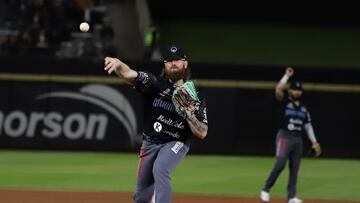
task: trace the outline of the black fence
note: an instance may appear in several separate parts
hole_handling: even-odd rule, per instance
[[[0,59],[0,147],[4,149],[35,149],[68,150],[119,151],[129,152],[138,150],[141,139],[140,134],[142,126],[143,108],[142,96],[115,76],[108,76],[103,70],[102,62],[92,63],[83,61],[23,60]],[[209,126],[208,136],[204,141],[193,137],[191,153],[242,155],[273,155],[276,131],[274,89],[274,85],[281,77],[286,67],[256,66],[252,65],[206,64],[191,64],[193,75],[199,83],[199,89],[207,98]],[[305,90],[304,100],[312,116],[315,133],[323,148],[323,157],[331,157],[360,158],[360,137],[357,128],[360,112],[360,92],[358,88],[360,70],[311,67],[295,68],[297,77],[306,83],[317,84],[327,84],[322,88]],[[163,64],[154,62],[127,62],[138,70],[148,70],[159,74]],[[304,135],[305,155],[310,146],[308,139]],[[209,85],[203,81],[217,81],[216,85]],[[339,85],[334,89],[326,89],[327,85]],[[236,85],[227,86],[230,81]],[[248,85],[241,85],[244,81]]]

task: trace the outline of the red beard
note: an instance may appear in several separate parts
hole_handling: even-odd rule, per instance
[[[174,82],[179,81],[179,80],[184,79],[184,78],[186,74],[186,69],[184,68],[173,68],[173,67],[169,70],[165,68],[165,77],[169,79]]]

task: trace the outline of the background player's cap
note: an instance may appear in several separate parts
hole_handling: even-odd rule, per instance
[[[302,83],[299,81],[292,81],[290,84],[290,89],[301,90],[303,90]]]
[[[180,48],[174,45],[167,47],[164,53],[164,62],[171,60],[187,59],[186,58],[186,56],[183,50]]]

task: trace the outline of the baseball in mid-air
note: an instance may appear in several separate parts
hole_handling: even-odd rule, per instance
[[[84,22],[82,22],[79,27],[79,29],[83,32],[87,32],[88,31],[90,27],[88,23]]]

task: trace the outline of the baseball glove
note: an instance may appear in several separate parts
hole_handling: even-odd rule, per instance
[[[319,143],[316,142],[312,144],[311,153],[311,154],[313,157],[317,157],[321,155],[322,152],[321,147]]]
[[[187,81],[182,85],[176,88],[173,93],[172,100],[173,103],[175,107],[176,111],[181,117],[186,118],[192,115],[196,109],[196,107],[200,102],[193,81]]]

